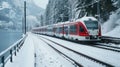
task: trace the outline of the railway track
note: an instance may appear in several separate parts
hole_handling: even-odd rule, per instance
[[[54,47],[49,44],[49,43],[44,40],[40,38],[42,41],[43,41],[52,48],[61,55],[67,60],[69,61],[74,65],[76,66],[74,67],[84,67],[79,63],[77,62],[73,59],[63,53]]]
[[[69,40],[69,41],[80,44],[81,45],[85,45],[88,46],[94,47],[107,50],[111,51],[118,52],[120,53],[120,47],[111,46],[107,45],[103,45],[106,44],[106,43],[99,44],[102,42],[98,43],[88,43],[90,42],[86,43],[83,43],[81,44],[81,42],[80,42]],[[117,37],[117,39],[118,39],[118,38]],[[65,40],[65,39],[64,38],[64,40]]]
[[[77,43],[81,45],[83,45],[94,47],[107,50],[111,51],[118,52],[120,53],[120,47],[111,46],[107,45],[103,45],[107,43],[99,44],[101,43],[88,43],[90,42],[86,43],[84,43],[80,44],[82,43],[80,42],[69,40],[72,42]],[[64,38],[64,40],[65,40],[65,39]]]
[[[103,49],[112,51],[116,52],[120,52],[120,47],[111,46],[107,45],[104,45],[99,43],[95,43],[95,45],[91,45],[94,47]]]
[[[82,58],[86,58],[92,62],[94,62],[103,66],[110,67],[114,67],[114,66],[110,64],[103,61],[97,59],[84,54],[76,51],[67,47],[64,46],[58,43],[44,37],[39,36],[42,37],[40,39],[42,40],[51,47],[56,51],[61,54],[73,61],[75,64],[76,65],[79,67],[82,67],[82,65],[73,59],[69,57],[65,54],[59,50],[54,47],[46,41],[44,40],[45,39],[59,46],[72,52],[78,55],[84,57]],[[43,39],[42,39],[42,38],[43,38]]]
[[[88,43],[86,44],[82,44],[80,45],[84,45],[92,47],[98,48],[111,51],[120,53],[120,47],[111,46],[107,45],[103,45],[106,43],[99,44],[101,43],[94,43],[90,44]],[[79,42],[78,44],[80,44]]]
[[[120,38],[115,37],[103,36],[101,37],[102,41],[100,42],[107,43],[111,43],[120,44]]]
[[[95,43],[90,44],[92,43],[84,43],[80,44],[82,43],[80,42],[69,40],[66,41],[70,41],[76,43],[83,45],[94,47],[107,50],[111,51],[118,52],[120,53],[120,47],[116,47],[107,45],[103,45],[104,43],[106,44],[106,42],[103,43],[103,44]],[[111,37],[113,38],[109,37],[107,37],[103,36],[102,39],[103,41],[103,39],[108,40],[109,39],[110,40],[114,40],[114,43],[116,43],[115,39],[116,41],[117,39],[117,45],[119,42],[118,41],[120,38]],[[62,39],[61,37],[60,39]],[[67,39],[63,39],[65,40]],[[50,37],[51,37],[51,36],[50,35]],[[112,42],[113,44],[113,41]],[[100,41],[100,43],[101,43],[101,42]],[[107,41],[107,43],[108,43],[108,42]]]

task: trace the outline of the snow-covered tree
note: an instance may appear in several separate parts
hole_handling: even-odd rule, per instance
[[[115,7],[119,5],[120,0],[49,0],[49,2],[47,6],[46,11],[45,17],[46,19],[45,23],[46,25],[60,22],[69,21],[80,18],[86,15],[89,16],[95,16],[93,17],[99,16],[102,18],[100,19],[104,21],[108,20],[109,17],[111,13],[117,9],[119,7]],[[116,6],[114,5],[115,1],[117,3]]]

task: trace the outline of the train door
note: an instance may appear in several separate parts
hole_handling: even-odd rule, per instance
[[[68,38],[69,30],[69,26],[64,26],[64,38]]]

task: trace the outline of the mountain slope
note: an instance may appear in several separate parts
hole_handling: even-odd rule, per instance
[[[0,29],[7,29],[5,28],[9,29],[7,28],[12,29],[21,30],[22,29],[22,25],[24,13],[24,0],[0,0]],[[44,13],[44,9],[40,8],[41,7],[36,6],[32,0],[27,0],[26,3],[27,1],[26,7],[27,5],[27,16],[30,15],[39,16]]]

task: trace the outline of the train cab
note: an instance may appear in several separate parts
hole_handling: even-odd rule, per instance
[[[75,21],[79,23],[78,27],[79,29],[78,28],[79,32],[78,30],[79,36],[80,38],[77,39],[81,40],[94,41],[99,41],[101,36],[101,29],[100,24],[97,20],[96,18],[92,17],[82,17],[84,18],[80,18],[82,19]]]

